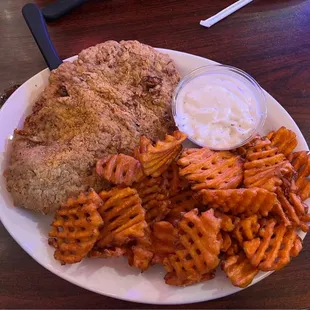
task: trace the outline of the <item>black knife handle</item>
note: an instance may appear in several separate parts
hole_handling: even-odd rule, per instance
[[[42,10],[42,12],[46,20],[49,21],[55,20],[66,14],[70,11],[86,2],[87,0],[57,0]]]
[[[44,58],[46,63],[51,70],[56,69],[62,62],[57,53],[51,41],[47,28],[44,18],[40,9],[35,3],[30,3],[25,5],[22,9],[22,13],[25,20]]]

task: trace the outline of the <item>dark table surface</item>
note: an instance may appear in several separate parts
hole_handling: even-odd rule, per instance
[[[209,29],[199,26],[199,21],[212,15],[233,2],[228,0],[197,0],[193,1],[177,0],[92,0],[63,18],[49,24],[48,28],[56,48],[62,58],[74,55],[85,48],[108,39],[119,40],[135,39],[153,46],[178,50],[198,55],[241,68],[251,74],[270,94],[276,98],[295,120],[309,144],[310,140],[310,0],[255,0],[248,6]],[[126,302],[94,294],[67,282],[59,278],[43,268],[23,251],[0,224],[0,308],[160,308],[160,307]],[[305,308],[310,306],[310,237],[306,237],[302,253],[291,264],[281,271],[273,274],[261,282],[237,294],[213,301],[175,307],[179,308]],[[22,83],[46,66],[21,16],[21,8],[28,0],[0,0],[0,93],[12,85]],[[43,7],[52,1],[39,0],[35,2]]]

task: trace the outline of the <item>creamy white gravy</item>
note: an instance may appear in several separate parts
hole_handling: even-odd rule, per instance
[[[251,135],[257,126],[259,121],[260,110],[255,92],[246,82],[234,75],[230,75],[229,72],[224,74],[218,73],[201,75],[192,79],[183,86],[178,95],[176,105],[176,113],[175,120],[180,130],[184,132],[199,145],[212,148],[229,149],[241,143]]]

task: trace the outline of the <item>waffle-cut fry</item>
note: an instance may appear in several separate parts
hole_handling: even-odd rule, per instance
[[[54,258],[64,264],[68,263],[69,264],[80,262],[85,257],[95,244],[99,237],[99,228],[103,225],[103,221],[97,209],[101,206],[102,202],[99,196],[91,189],[87,194],[81,193],[77,199],[71,198],[55,212],[55,219],[51,225],[52,229],[49,233],[49,244],[55,247]]]
[[[244,158],[246,154],[248,148],[248,144],[245,145],[233,150],[232,151],[241,156]]]
[[[221,246],[221,252],[227,252],[228,250],[232,245],[232,241],[229,233],[224,231],[223,230],[220,234]]]
[[[168,272],[165,277],[164,279],[165,279],[166,284],[173,286],[180,286],[182,287],[189,286],[194,284],[203,282],[211,280],[215,277],[215,270],[213,270],[197,277],[190,277],[182,279],[176,276],[175,272]]]
[[[284,226],[275,228],[275,237],[271,240],[270,244],[271,250],[269,250],[263,262],[259,266],[260,269],[264,271],[275,270],[279,270],[281,269],[290,262],[291,258],[290,254],[293,247],[295,243],[296,238],[298,238],[295,230],[291,229],[287,230],[282,238],[282,242],[280,242],[281,231]]]
[[[300,220],[294,208],[290,203],[289,201],[285,196],[282,190],[278,189],[280,190],[277,190],[277,196],[280,203],[280,205],[283,211],[280,215],[285,217],[288,219],[284,219],[282,216],[283,222],[288,226],[293,224],[291,223],[294,223],[298,225],[300,224]],[[289,225],[286,224],[289,223]]]
[[[162,221],[160,222],[156,222],[152,227],[152,236],[151,234],[153,250],[154,252],[153,263],[163,264],[164,258],[171,254],[175,252],[177,243],[177,232],[175,227],[170,223],[166,221]]]
[[[283,224],[276,225],[276,220],[271,219],[266,221],[266,225],[260,230],[260,237],[254,239],[250,241],[246,241],[242,244],[247,257],[253,266],[258,267],[259,270],[266,271],[279,270],[291,261],[291,252],[296,255],[296,240],[298,237],[294,228],[288,228]]]
[[[203,280],[205,275],[213,271],[219,263],[219,255],[221,246],[221,242],[219,234],[220,230],[220,222],[222,221],[214,216],[214,211],[211,209],[202,213],[198,217],[198,210],[194,209],[184,215],[178,226],[179,244],[185,248],[183,249],[176,250],[174,254],[170,254],[167,258],[164,259],[164,266],[168,273],[165,277],[166,283],[172,285],[187,285],[200,282]]]
[[[269,246],[271,238],[272,238],[274,232],[274,228],[276,224],[276,220],[270,219],[260,233],[262,240],[260,238],[256,238],[250,241],[245,241],[243,247],[244,245],[244,250],[246,255],[250,260],[252,265],[258,267],[265,255],[265,253]],[[285,227],[283,224],[282,228],[284,228],[284,233],[285,231]]]
[[[157,141],[155,145],[153,145],[152,141],[144,136],[141,137],[140,141],[140,145],[139,149],[136,149],[134,153],[136,157],[141,163],[145,174],[149,176],[157,177],[167,170],[170,165],[175,159],[179,154],[182,148],[182,143],[186,140],[187,136],[183,133],[179,131],[175,131],[172,135],[166,135],[165,140],[163,141]]]
[[[215,210],[214,213],[216,217],[221,219],[221,230],[226,232],[230,232],[233,231],[239,221],[239,218],[234,216],[225,214],[217,210]]]
[[[277,202],[276,195],[273,193],[261,188],[249,188],[247,189],[241,188],[239,189],[217,190],[201,190],[197,197],[204,204],[215,209],[219,209],[226,213],[229,212],[234,215],[245,214],[243,215],[249,216],[258,213],[264,216],[268,215],[270,211]]]
[[[141,182],[133,185],[136,189],[142,201],[142,205],[146,212],[145,218],[147,223],[151,224],[155,222],[163,220],[170,210],[170,201],[168,197],[168,192],[165,186],[163,177],[151,178],[153,177],[147,177]]]
[[[275,131],[271,131],[264,137],[267,138],[269,140],[271,140],[272,136],[275,134]]]
[[[307,232],[309,231],[310,215],[310,214],[307,214],[303,216],[302,215],[301,220],[300,228],[303,232]]]
[[[297,257],[302,249],[302,241],[300,237],[298,235],[297,238],[295,240],[293,247],[291,248],[290,255],[292,257]]]
[[[161,200],[156,200],[155,196],[153,200],[149,201],[147,205],[145,205],[146,210],[146,214],[145,218],[147,223],[150,224],[163,220],[165,217],[169,212],[169,200],[165,200],[159,201]],[[159,196],[158,199],[160,199]]]
[[[241,249],[240,245],[239,245],[238,241],[231,237],[231,244],[227,250],[226,251],[226,255],[228,256],[232,256],[240,253]]]
[[[222,262],[222,268],[223,270],[234,286],[244,288],[251,284],[252,281],[259,271],[256,267],[252,266],[250,262],[242,252],[234,256],[230,256]]]
[[[293,204],[296,214],[300,217],[305,215],[306,213],[306,207],[307,207],[301,200],[300,196],[295,193],[291,192],[287,195],[289,195],[289,199],[292,204]]]
[[[294,226],[300,228],[306,233],[309,229],[307,224],[308,220],[305,207],[300,198],[297,194],[292,192],[288,193],[288,198],[280,188],[277,192],[277,196],[280,203],[273,211],[273,213],[277,214],[281,219],[286,226]]]
[[[177,163],[181,168],[180,171],[180,176],[186,178],[192,185],[192,190],[209,189],[227,189],[236,188],[241,184],[243,177],[243,161],[240,156],[235,155],[232,153],[227,151],[215,152],[206,148],[202,148],[200,149],[184,149]]]
[[[297,141],[296,134],[292,131],[282,126],[281,128],[274,132],[274,131],[270,132],[267,136],[267,137],[271,142],[271,146],[277,147],[278,148],[278,152],[283,154],[287,157],[294,150],[297,145]]]
[[[234,238],[238,241],[240,246],[242,246],[244,241],[248,241],[252,240],[257,237],[260,227],[257,214],[253,214],[252,216],[242,219],[239,221],[234,230],[233,233]]]
[[[140,138],[140,145],[134,149],[132,156],[122,154],[108,155],[97,161],[96,170],[103,182],[109,181],[111,189],[106,189],[98,195],[93,189],[75,199],[71,198],[57,211],[48,242],[55,248],[54,257],[63,264],[79,262],[85,257],[96,258],[109,258],[126,256],[129,265],[143,272],[155,264],[162,264],[166,272],[164,279],[167,285],[186,286],[213,279],[220,260],[222,268],[233,285],[243,288],[251,283],[259,271],[272,271],[281,269],[300,253],[303,247],[302,240],[297,234],[301,230],[306,233],[309,229],[310,217],[307,206],[303,201],[310,197],[310,151],[293,151],[297,144],[296,134],[282,126],[279,130],[270,132],[264,138],[258,135],[248,143],[236,149],[228,151],[215,151],[205,148],[182,148],[182,142],[187,138],[183,132],[176,131],[171,135],[167,135],[163,141],[152,141],[144,136]]]
[[[252,140],[245,144],[232,151],[233,152],[241,156],[243,157],[241,158],[245,158],[248,151],[255,143],[253,142],[257,140],[257,139],[261,139],[261,136],[257,134]]]
[[[308,164],[309,158],[309,151],[299,151],[295,152],[292,152],[288,157],[289,160],[293,166],[297,173],[298,172],[304,167],[304,166]]]
[[[250,141],[244,145],[234,150],[231,150],[235,153],[243,157],[244,158],[245,158],[248,151],[252,146],[253,148],[253,141],[255,141],[257,139],[261,138],[260,135],[256,135],[253,139],[253,140]]]
[[[203,206],[198,200],[193,197],[195,192],[194,192],[190,189],[183,191],[170,198],[171,205],[170,206],[170,211],[165,219],[170,222],[170,223],[175,224],[183,217],[183,214],[188,212],[192,210],[193,209],[197,208],[201,210]]]
[[[103,191],[99,194],[104,204],[99,208],[99,212],[105,222],[100,232],[100,238],[96,245],[99,248],[122,247],[131,240],[144,237],[145,231],[147,224],[145,221],[145,212],[141,204],[141,201],[136,190],[128,187],[126,188],[120,188],[116,187],[108,191]]]
[[[117,247],[111,248],[103,248],[105,249],[100,248],[96,248],[96,246],[94,246],[94,248],[89,252],[88,256],[91,258],[105,258],[118,257],[122,256],[126,253],[126,249],[124,248]]]
[[[110,182],[117,185],[122,185],[131,186],[134,182],[138,182],[143,179],[144,175],[140,162],[134,158],[130,156],[122,154],[115,155],[108,155],[101,159],[97,161],[96,167],[96,171],[98,175],[104,178]]]
[[[181,191],[182,191],[190,187],[190,186],[187,180],[183,178],[179,175],[179,168],[176,162],[174,161],[164,173],[163,175],[165,182],[166,187],[169,193],[169,197],[173,197],[174,196]]]
[[[258,187],[274,192],[282,185],[284,178],[288,179],[292,178],[294,169],[290,163],[282,153],[278,153],[278,148],[271,145],[271,141],[266,138],[256,138],[247,151],[246,156],[246,161],[244,165],[244,184],[247,188]]]
[[[128,262],[130,266],[135,267],[141,270],[142,272],[147,270],[152,264],[152,260],[154,255],[153,246],[152,248],[151,232],[149,227],[147,227],[144,237],[136,240],[134,245],[130,246],[126,253],[128,257]]]
[[[287,217],[280,203],[280,202],[278,203],[273,207],[272,212],[273,213],[277,215],[278,215],[278,216],[284,224],[286,226],[290,226],[292,225],[290,221]]]
[[[153,252],[143,248],[144,247],[136,246],[132,246],[131,248],[131,252],[132,254],[128,256],[128,262],[130,266],[135,267],[141,270],[142,272],[147,270],[150,266],[154,254]]]
[[[296,182],[295,180],[295,185],[297,188],[297,192],[300,196],[303,202],[304,201],[309,198],[310,198],[310,181],[309,177],[310,173],[310,155],[308,151],[301,151],[299,152],[292,153],[289,155],[289,159],[297,173]]]

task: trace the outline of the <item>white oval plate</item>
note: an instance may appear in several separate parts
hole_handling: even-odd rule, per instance
[[[11,235],[27,253],[48,270],[74,284],[94,292],[116,298],[130,301],[157,304],[180,304],[206,301],[232,294],[240,290],[232,285],[221,270],[218,270],[215,279],[204,283],[184,288],[171,287],[165,284],[163,278],[166,272],[159,266],[154,266],[142,274],[137,270],[129,266],[125,258],[109,259],[86,259],[79,264],[63,266],[53,258],[53,250],[47,243],[47,236],[52,218],[14,207],[10,196],[6,189],[5,181],[2,175],[7,163],[7,153],[9,145],[9,139],[16,127],[21,128],[25,118],[31,111],[32,106],[48,83],[49,70],[45,69],[23,84],[9,99],[0,111],[0,218],[5,227]],[[263,134],[283,126],[293,130],[298,135],[298,150],[309,150],[306,142],[298,127],[290,116],[275,99],[266,93],[268,110],[268,115]],[[214,64],[214,62],[197,56],[170,50],[159,49],[160,51],[169,54],[174,61],[182,76],[199,67],[206,65]],[[271,273],[259,273],[253,282],[254,285]],[[77,57],[70,57],[69,62]]]

